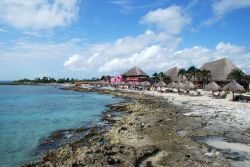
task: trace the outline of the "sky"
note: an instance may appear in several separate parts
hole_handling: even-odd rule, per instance
[[[193,65],[199,68],[206,62],[226,57],[245,72],[250,75],[250,4],[250,0],[143,0],[27,0],[23,1],[17,0],[0,0],[0,80],[15,80],[25,78],[48,77],[61,78],[65,77],[81,79],[85,78],[100,77],[104,75],[115,75],[123,73],[130,68],[137,66],[149,74],[156,72],[166,71],[172,67],[187,68]]]

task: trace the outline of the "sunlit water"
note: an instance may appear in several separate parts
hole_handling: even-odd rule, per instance
[[[0,167],[7,167],[20,166],[20,164],[39,158],[34,153],[34,151],[42,137],[47,136],[52,132],[59,129],[75,128],[91,122],[97,123],[100,119],[101,112],[105,110],[105,105],[118,102],[121,100],[108,95],[99,95],[95,93],[84,93],[69,91],[65,91],[54,87],[38,86],[0,86]]]

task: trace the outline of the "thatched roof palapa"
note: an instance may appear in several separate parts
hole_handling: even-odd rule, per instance
[[[221,88],[216,82],[212,81],[210,82],[205,86],[205,90],[210,91],[217,91],[221,90]]]
[[[142,86],[151,86],[151,85],[148,81],[144,81],[143,83],[142,81]]]
[[[184,84],[183,86],[183,83],[179,81],[179,82],[176,83],[175,88],[179,89],[183,88]]]
[[[174,68],[171,68],[167,71],[165,72],[166,76],[169,76],[170,77],[172,81],[177,81],[175,82],[179,81],[186,80],[186,76],[183,76],[183,79],[182,76],[179,76],[179,70],[181,70],[177,67],[172,67]]]
[[[232,80],[232,81],[223,87],[222,90],[226,90],[234,92],[242,92],[246,90],[242,87],[244,86],[242,86],[234,80]]]
[[[211,72],[212,78],[215,81],[227,81],[227,77],[229,73],[233,70],[237,68],[237,67],[226,58],[223,58],[218,60],[206,63],[201,67],[201,70],[206,69],[204,70],[209,70]]]
[[[187,80],[183,86],[184,89],[194,89],[195,87],[193,83],[194,82],[188,81]]]
[[[173,81],[166,86],[169,88],[175,88],[176,87],[176,83]]]
[[[127,77],[131,77],[138,76],[146,77],[150,76],[148,75],[143,71],[139,68],[137,67],[133,67],[133,68],[124,73],[123,75]]]
[[[165,73],[167,77],[168,76],[174,81],[178,81],[181,79],[178,77],[179,69],[178,67],[172,67],[174,68],[171,68]]]
[[[157,87],[166,87],[167,85],[164,81],[160,81],[154,85]]]

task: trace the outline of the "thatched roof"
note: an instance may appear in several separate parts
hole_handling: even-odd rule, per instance
[[[172,67],[174,68],[171,68],[165,73],[167,77],[168,76],[174,81],[179,81],[178,72],[179,74],[179,68],[177,67]]]
[[[218,60],[206,63],[201,67],[201,70],[206,69],[204,70],[209,70],[211,72],[212,78],[215,81],[227,81],[227,77],[229,73],[233,70],[237,68],[231,61],[226,58],[223,58]]]
[[[166,76],[169,76],[170,77],[172,81],[177,81],[175,82],[179,81],[186,80],[186,76],[182,76],[184,77],[177,75],[179,74],[179,70],[181,70],[177,67],[172,67],[174,68],[170,68],[169,70],[165,72]]]
[[[221,88],[216,82],[212,81],[205,86],[205,90],[210,91],[217,91],[221,89]]]
[[[184,89],[194,89],[195,87],[193,83],[194,82],[188,81],[187,80],[183,86]]]
[[[167,85],[168,88],[175,88],[176,84],[173,80],[172,82]]]
[[[157,82],[155,86],[158,87],[164,87],[168,85],[165,83],[166,82],[160,81],[158,83]]]
[[[133,68],[124,73],[123,75],[127,77],[135,76],[139,76],[148,77],[148,75],[143,71],[139,68],[137,67],[133,67]]]
[[[242,87],[244,86],[242,86],[234,80],[232,80],[232,81],[223,87],[222,90],[228,90],[234,92],[242,92],[246,90]]]
[[[149,81],[144,81],[143,83],[142,81],[142,86],[151,86],[151,83],[147,82]]]
[[[182,82],[178,81],[175,86],[175,88],[181,89],[182,87],[183,89],[183,85],[184,86]]]

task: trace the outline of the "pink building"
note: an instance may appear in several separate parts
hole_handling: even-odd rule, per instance
[[[122,75],[119,75],[115,77],[111,77],[111,81],[110,79],[111,84],[115,83],[119,83],[123,82]]]

